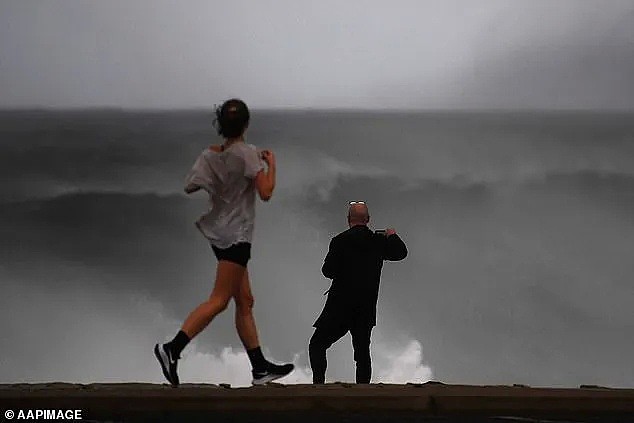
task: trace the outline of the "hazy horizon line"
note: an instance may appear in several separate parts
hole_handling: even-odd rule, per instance
[[[305,113],[309,112],[370,113],[618,113],[629,114],[634,113],[634,109],[620,108],[538,108],[386,108],[318,107],[250,107],[251,112],[264,112]],[[110,112],[154,113],[175,112],[212,112],[214,107],[142,107],[102,106],[51,107],[43,106],[0,107],[0,112],[97,112],[101,111]]]

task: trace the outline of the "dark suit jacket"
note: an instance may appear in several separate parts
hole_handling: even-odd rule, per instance
[[[346,323],[352,323],[372,326],[376,325],[376,309],[383,260],[398,261],[404,259],[407,255],[407,248],[398,235],[394,234],[390,236],[375,233],[364,225],[356,225],[334,237],[330,242],[329,249],[322,268],[322,272],[324,276],[333,280],[324,309],[314,325],[316,327],[326,325]]]

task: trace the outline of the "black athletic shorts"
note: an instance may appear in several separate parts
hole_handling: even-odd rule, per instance
[[[212,248],[218,260],[223,260],[232,262],[240,265],[246,267],[249,260],[251,256],[251,244],[247,242],[241,242],[224,249],[218,248],[212,245]]]

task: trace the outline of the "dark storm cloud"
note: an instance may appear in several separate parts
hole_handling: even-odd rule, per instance
[[[513,108],[518,104],[528,108],[541,108],[545,97],[549,99],[548,109],[632,109],[631,99],[634,94],[634,4],[621,4],[624,8],[618,11],[609,7],[616,3],[607,2],[608,8],[604,10],[599,2],[593,11],[588,2],[580,3],[582,11],[577,22],[572,16],[564,14],[570,9],[563,10],[560,3],[551,9],[538,2],[526,11],[518,10],[515,15],[498,17],[480,43],[492,45],[492,54],[473,58],[472,68],[462,70],[454,81],[461,86],[461,99],[465,107]],[[520,42],[509,49],[511,43],[503,37],[505,32],[511,25],[527,25],[526,21],[537,17],[541,19],[540,27],[546,31],[531,42]],[[562,37],[548,25],[557,18],[564,18],[561,23],[569,31]],[[530,19],[519,14],[523,12],[528,12]]]
[[[277,1],[265,4],[243,1],[227,3],[191,0],[186,3],[135,1],[86,2],[67,1],[3,2],[0,6],[0,85],[2,106],[82,107],[87,106],[160,107],[203,107],[237,94],[258,107],[439,108],[501,107],[524,108],[632,108],[632,4],[628,1],[480,1],[476,7],[468,1],[331,2]]]

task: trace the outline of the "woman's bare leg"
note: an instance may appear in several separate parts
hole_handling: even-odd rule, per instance
[[[259,343],[258,335],[255,320],[253,314],[253,307],[254,301],[251,289],[248,271],[246,271],[237,289],[234,293],[234,297],[236,304],[235,324],[240,338],[246,350],[252,366],[253,384],[261,384],[269,382],[288,375],[294,368],[294,364],[277,365],[266,360],[262,353]]]
[[[245,349],[250,350],[259,346],[258,334],[253,313],[254,298],[251,291],[248,270],[244,273],[241,281],[234,295],[236,306],[235,319],[236,329]]]
[[[213,319],[216,315],[225,310],[231,298],[243,279],[246,272],[245,268],[235,263],[223,260],[218,262],[216,278],[214,287],[209,299],[201,304],[189,314],[182,327],[182,331],[191,339],[201,332]]]
[[[182,351],[193,337],[202,331],[213,319],[217,315],[226,308],[231,298],[239,287],[246,269],[238,264],[222,260],[218,264],[214,287],[208,300],[201,304],[189,314],[182,327],[173,340],[165,344],[155,344],[154,353],[160,364],[165,377],[174,387],[180,384],[177,372],[177,362]]]

